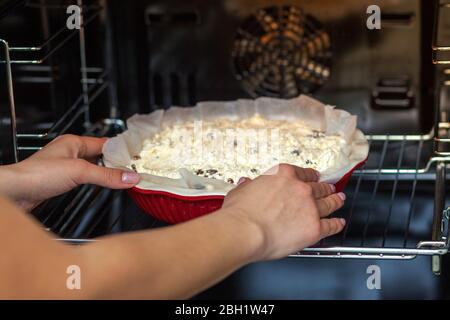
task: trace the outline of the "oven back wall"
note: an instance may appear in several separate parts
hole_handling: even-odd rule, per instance
[[[406,0],[364,1],[343,0],[300,1],[179,1],[135,1],[128,3],[112,0],[111,7],[115,29],[121,83],[119,87],[122,104],[127,107],[126,115],[177,105],[188,106],[207,100],[228,100],[261,96],[292,97],[304,92],[359,115],[359,126],[368,133],[410,133],[425,132],[430,129],[433,117],[433,75],[430,55],[433,1]],[[382,30],[369,30],[366,25],[367,7],[372,4],[380,5],[382,15]]]

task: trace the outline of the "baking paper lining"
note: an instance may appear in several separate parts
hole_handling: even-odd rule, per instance
[[[265,118],[275,120],[300,121],[314,130],[322,131],[329,135],[340,135],[351,147],[348,163],[344,166],[321,175],[320,182],[335,183],[356,166],[367,158],[368,152],[368,143],[362,132],[356,128],[357,118],[347,112],[322,103],[308,96],[302,95],[289,100],[263,97],[253,100],[242,99],[235,101],[215,101],[198,103],[195,107],[172,107],[166,110],[158,110],[146,115],[137,114],[127,120],[128,131],[108,140],[104,145],[103,150],[104,162],[107,167],[120,168],[129,168],[133,155],[138,155],[143,147],[144,140],[150,138],[165,127],[178,123],[189,121],[211,120],[221,118],[237,121],[252,117],[256,113]],[[200,177],[184,168],[180,168],[181,179],[172,179],[164,177],[141,173],[141,181],[136,187],[147,190],[164,191],[185,196],[224,195],[235,186],[217,179]]]

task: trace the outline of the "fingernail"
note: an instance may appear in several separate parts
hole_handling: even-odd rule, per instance
[[[320,179],[320,172],[316,170],[315,169],[315,173],[318,179]]]
[[[346,220],[344,218],[340,218],[340,220],[343,226],[347,225],[346,224]]]
[[[333,184],[329,184],[330,188],[332,191],[332,193],[335,193],[336,189],[336,188]]]
[[[139,174],[134,172],[123,172],[122,175],[122,182],[128,184],[135,184],[139,182],[140,178]]]
[[[337,195],[341,198],[341,200],[345,201],[346,197],[345,193],[341,192],[340,191]]]
[[[241,177],[241,179],[240,177],[237,183],[237,185],[239,185],[244,182],[245,182],[246,178],[245,177]]]

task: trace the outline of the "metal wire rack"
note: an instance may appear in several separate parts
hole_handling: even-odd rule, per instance
[[[17,162],[21,151],[35,151],[40,149],[39,142],[44,143],[60,135],[68,132],[75,122],[81,119],[85,128],[90,128],[93,124],[90,118],[91,105],[110,85],[108,69],[104,66],[87,66],[85,30],[90,24],[104,14],[101,1],[95,4],[84,5],[82,0],[77,0],[76,4],[81,8],[80,22],[80,29],[70,29],[64,24],[57,29],[38,45],[20,46],[11,46],[6,39],[0,39],[0,45],[3,52],[3,60],[0,59],[0,63],[5,65],[6,80],[11,127],[12,149],[13,160]],[[78,40],[80,65],[79,72],[80,93],[73,103],[65,108],[64,112],[54,123],[50,123],[38,132],[18,132],[16,112],[16,103],[14,85],[14,80],[20,80],[14,77],[13,66],[18,65],[21,70],[33,76],[21,77],[28,83],[52,82],[45,78],[33,75],[46,70],[54,70],[49,62],[55,54],[59,53],[72,40]],[[25,7],[41,10],[41,16],[46,17],[48,10],[60,10],[65,14],[67,5],[50,3],[46,1],[23,1]],[[112,121],[121,121],[113,119],[105,119],[105,122]]]
[[[450,159],[438,155],[430,157],[433,149],[434,135],[430,133],[425,135],[376,135],[368,136],[371,151],[367,163],[355,173],[346,191],[348,198],[345,207],[335,214],[345,218],[347,222],[345,230],[335,237],[329,238],[314,246],[292,255],[291,257],[383,259],[412,259],[419,255],[440,256],[448,252],[448,225],[450,209],[443,208],[445,193],[445,162]],[[95,236],[106,235],[114,231],[122,221],[123,213],[119,212],[114,219],[102,208],[99,213],[81,228],[78,219],[84,215],[89,216],[89,210],[96,202],[88,199],[95,197],[106,198],[105,190],[100,191],[95,187],[83,187],[74,195],[66,195],[64,200],[45,206],[37,213],[50,210],[50,215],[45,215],[44,223],[66,241],[73,243],[82,243],[92,241]],[[149,228],[165,225],[155,220],[146,220],[146,216],[142,215],[136,218],[124,228],[118,228],[118,231],[129,231],[138,228]],[[92,233],[100,225],[106,226],[101,233]],[[105,202],[105,207],[109,208],[113,203]],[[128,208],[134,204],[128,203]]]
[[[404,259],[411,259],[419,255],[441,255],[448,252],[447,236],[448,214],[444,209],[444,214],[438,214],[442,200],[437,198],[445,197],[445,163],[449,159],[441,156],[429,156],[433,148],[434,134],[425,135],[386,135],[368,136],[371,149],[368,161],[353,177],[353,182],[346,191],[348,198],[347,205],[336,214],[346,219],[347,223],[343,232],[338,236],[323,241],[316,246],[293,255],[295,257],[312,257]],[[428,194],[432,200],[435,193],[435,202],[427,203],[419,195]],[[436,216],[432,219],[434,210]],[[425,214],[424,208],[429,209]]]

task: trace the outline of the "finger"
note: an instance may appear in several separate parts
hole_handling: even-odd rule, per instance
[[[126,171],[118,169],[108,168],[95,165],[83,160],[79,160],[76,165],[77,170],[71,171],[77,174],[74,178],[77,184],[92,184],[113,189],[127,189],[136,185],[140,180],[140,175],[132,171]]]
[[[311,183],[307,183],[312,187],[314,197],[317,199],[326,197],[334,193],[335,193],[335,186],[331,184],[314,182],[309,182]]]
[[[345,198],[345,194],[341,193],[337,193],[339,194],[333,194],[321,199],[317,200],[317,204],[319,212],[321,217],[325,217],[329,215],[343,206]]]
[[[237,185],[228,193],[234,192],[239,190],[250,182],[253,181],[249,178],[245,177],[241,177],[238,182]]]
[[[250,178],[246,177],[242,177],[238,180],[237,185],[239,186],[244,185],[250,182],[251,180]]]
[[[304,182],[317,182],[320,176],[319,172],[311,168],[302,168],[292,165],[283,163],[275,166],[266,171],[263,175],[278,175],[288,177],[295,177]]]
[[[295,170],[296,175],[298,179],[304,182],[315,182],[319,181],[320,175],[321,174],[317,171],[311,168],[303,168],[295,166],[293,166]]]
[[[106,142],[107,138],[83,137],[75,135],[66,134],[56,138],[48,144],[46,146],[42,151],[47,151],[40,154],[40,156],[62,157],[77,158],[92,158],[97,156],[101,154],[103,145]]]
[[[333,235],[338,233],[342,231],[345,226],[345,219],[341,218],[334,218],[330,219],[321,219],[320,222],[320,227],[321,237],[322,239]]]
[[[79,145],[78,157],[81,158],[92,158],[98,156],[102,153],[102,148],[107,139],[107,138],[85,137],[78,137],[80,138]]]

